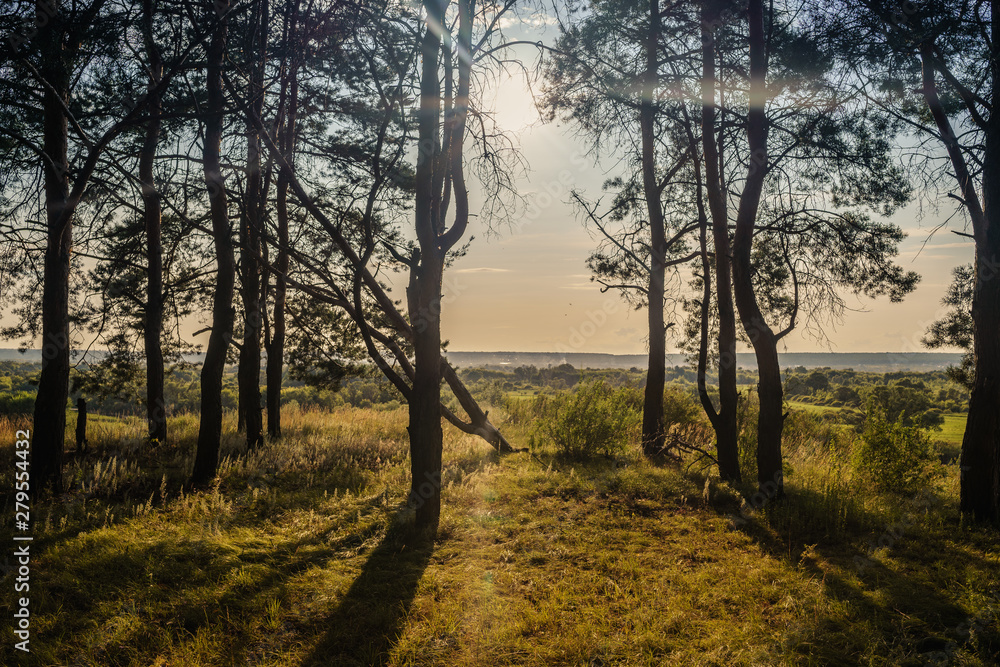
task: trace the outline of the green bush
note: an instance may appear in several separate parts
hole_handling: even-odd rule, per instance
[[[901,418],[890,422],[882,408],[870,402],[861,437],[855,442],[852,460],[855,471],[870,482],[878,491],[901,493],[910,492],[928,483],[935,460],[929,437],[919,427],[907,426]]]
[[[678,388],[667,387],[664,393],[663,406],[663,418],[665,426],[676,425],[686,426],[698,422],[702,413],[702,409],[699,403],[689,393]]]
[[[639,409],[642,404],[642,396],[639,390],[626,387],[615,389],[602,381],[582,385],[572,393],[537,399],[546,413],[539,426],[541,435],[554,443],[560,455],[570,458],[584,459],[597,454],[612,455],[623,451],[628,442],[636,436],[641,422]]]
[[[0,393],[0,415],[18,415],[31,414],[34,408],[35,392],[20,391],[5,393]]]

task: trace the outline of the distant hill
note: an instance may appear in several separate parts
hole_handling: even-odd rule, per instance
[[[940,370],[959,363],[962,355],[958,353],[919,352],[914,353],[789,353],[779,354],[782,368],[793,367],[847,369],[875,372],[904,371],[927,371]],[[545,367],[568,363],[577,368],[644,368],[646,364],[646,355],[624,355],[584,353],[486,352],[463,352],[451,351],[446,354],[452,363],[460,367],[507,367],[528,366]],[[752,353],[738,354],[737,361],[739,367],[756,368],[756,359]],[[686,366],[687,362],[685,355],[673,354],[666,358],[667,366]]]
[[[888,352],[882,353],[821,352],[817,353],[785,353],[779,355],[783,369],[792,367],[848,369],[873,372],[942,370],[950,365],[958,365],[962,355],[958,353],[919,352],[910,353]],[[477,367],[503,367],[534,366],[543,368],[567,363],[577,368],[645,368],[646,355],[619,355],[594,353],[488,352],[451,351],[446,355],[452,363],[462,368]],[[18,350],[0,348],[0,361],[37,362],[41,360],[41,350],[29,350],[22,354]],[[738,354],[738,366],[746,368],[757,368],[753,354]],[[684,354],[667,355],[667,366],[687,366]],[[195,363],[202,361],[204,355],[191,355],[187,360]],[[99,358],[100,352],[91,351],[92,358]]]

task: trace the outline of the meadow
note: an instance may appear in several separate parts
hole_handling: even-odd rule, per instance
[[[405,408],[286,408],[284,437],[246,455],[229,414],[218,483],[206,492],[185,490],[198,424],[192,414],[172,418],[170,442],[150,449],[138,418],[101,419],[92,423],[89,454],[69,458],[65,494],[32,507],[31,655],[13,654],[10,640],[0,647],[0,663],[34,665],[938,665],[991,665],[1000,653],[1000,556],[995,531],[964,524],[957,510],[958,465],[936,462],[918,493],[877,492],[850,464],[850,441],[818,416],[795,411],[785,438],[787,499],[747,504],[753,489],[721,485],[698,457],[654,463],[642,458],[634,437],[613,453],[575,459],[560,456],[528,399],[503,399],[490,412],[515,444],[531,451],[499,457],[487,444],[445,426],[442,526],[433,544],[412,539],[404,501],[409,476]],[[13,432],[25,423],[9,418],[0,421],[3,461],[0,488],[13,488]],[[4,515],[12,514],[12,495],[5,494]],[[8,565],[3,586],[10,589],[13,573]]]

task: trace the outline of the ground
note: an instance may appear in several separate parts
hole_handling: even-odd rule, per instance
[[[35,665],[741,665],[990,665],[1000,653],[1000,552],[995,531],[961,524],[955,509],[955,468],[947,468],[935,487],[913,497],[879,496],[856,487],[813,450],[789,454],[788,498],[752,509],[730,488],[705,478],[697,466],[648,463],[632,450],[612,459],[564,462],[540,445],[533,452],[497,457],[487,444],[448,428],[445,447],[444,510],[440,532],[433,544],[408,538],[408,514],[401,506],[408,480],[404,411],[339,408],[331,412],[291,411],[285,418],[286,436],[247,456],[225,458],[216,489],[183,492],[177,472],[187,466],[197,420],[188,416],[171,422],[172,443],[150,453],[142,443],[140,421],[101,421],[91,438],[94,452],[67,465],[73,489],[54,502],[36,504],[31,581],[31,655],[14,654],[9,636],[0,649],[0,663]],[[17,423],[0,423],[0,437],[5,444]],[[227,439],[227,452],[239,451],[235,434]]]

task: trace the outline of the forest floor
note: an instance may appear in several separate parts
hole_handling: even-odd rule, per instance
[[[957,512],[957,467],[945,466],[935,487],[912,497],[875,495],[854,482],[828,453],[804,447],[788,453],[787,498],[751,511],[732,488],[705,479],[696,467],[650,464],[634,453],[582,463],[562,461],[543,448],[498,458],[486,444],[446,427],[443,518],[433,545],[406,539],[408,515],[400,508],[409,480],[404,412],[342,408],[329,413],[288,411],[284,438],[239,457],[237,435],[227,435],[218,486],[208,491],[184,492],[180,485],[198,425],[194,417],[173,419],[170,444],[147,450],[139,421],[96,422],[89,456],[72,458],[66,470],[69,493],[32,507],[30,655],[13,651],[9,630],[0,649],[0,665],[206,665],[727,665],[992,665],[1000,653],[1000,545],[995,531],[963,525]],[[0,421],[3,490],[13,488],[13,430],[18,424]],[[3,579],[4,600],[14,595],[10,561]],[[14,515],[10,494],[3,496],[4,517]],[[512,424],[507,430],[517,442],[525,434]]]

